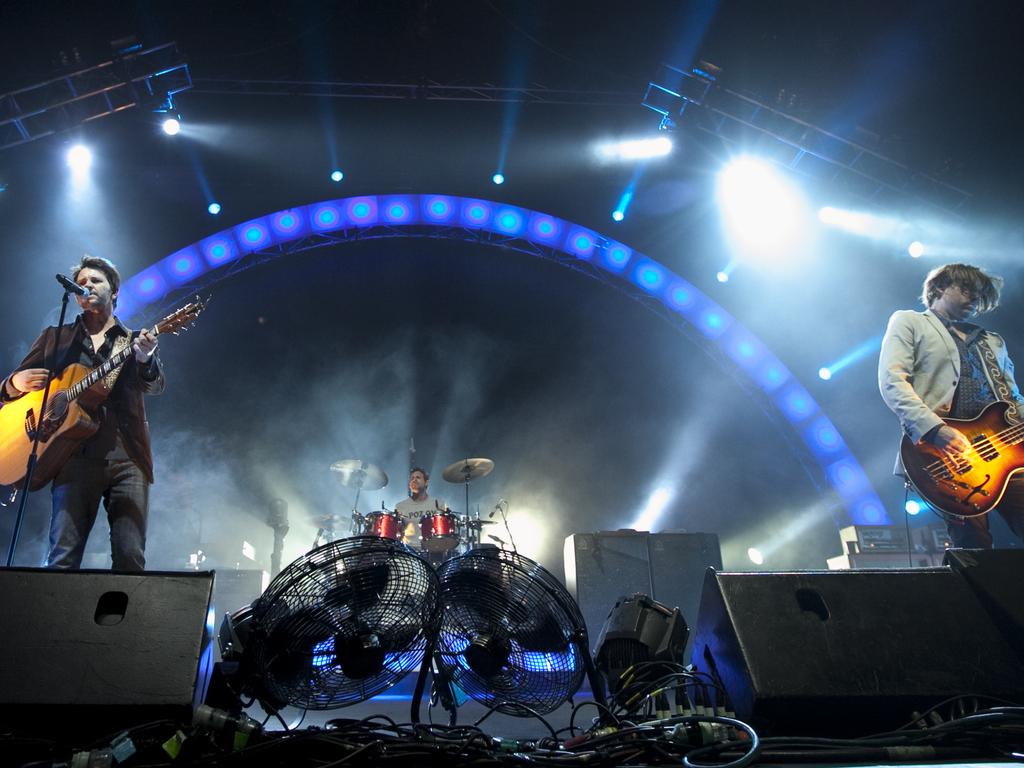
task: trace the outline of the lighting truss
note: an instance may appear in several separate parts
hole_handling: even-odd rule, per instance
[[[908,197],[955,215],[962,215],[971,194],[925,174],[919,173],[875,151],[785,113],[750,97],[718,86],[709,70],[697,67],[687,72],[663,64],[655,81],[649,84],[643,105],[662,115],[661,128],[670,129],[683,121],[730,144],[746,147],[756,146],[758,154],[800,174],[872,201],[894,195]]]
[[[38,84],[0,95],[0,150],[9,148],[69,130],[90,121],[141,105],[165,103],[175,95],[192,87],[190,71],[175,43],[171,42],[160,46],[126,53],[106,62],[54,78]]]
[[[717,68],[703,63],[687,72],[662,64],[656,81],[649,84],[642,105],[662,115],[661,128],[673,129],[688,108],[686,120],[697,128],[731,144],[758,145],[759,152],[775,162],[805,176],[825,182],[869,200],[876,200],[887,193],[910,197],[960,216],[970,193],[913,170],[881,154],[744,95],[716,85]],[[402,83],[225,79],[197,78],[193,84],[195,93],[276,96],[311,96],[348,99],[527,103],[590,106],[627,106],[635,103],[635,93],[615,91],[555,89],[535,85],[527,87],[504,87],[491,84],[450,85],[429,81]]]
[[[338,98],[380,100],[469,101],[579,105],[624,106],[635,104],[636,93],[608,91],[553,89],[537,85],[526,87],[504,87],[491,84],[469,85],[446,85],[431,81],[412,83],[376,83],[320,81],[251,80],[197,78],[194,83],[195,93],[218,94],[244,94],[268,96],[312,96]]]

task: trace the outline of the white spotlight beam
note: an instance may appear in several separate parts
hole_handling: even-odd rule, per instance
[[[653,138],[650,138],[601,143],[595,147],[596,154],[603,159],[613,161],[640,160],[666,156],[672,151],[672,141],[666,135]]]
[[[674,495],[672,491],[664,487],[656,490],[652,493],[642,511],[629,527],[635,530],[651,530],[652,526],[658,521]]]

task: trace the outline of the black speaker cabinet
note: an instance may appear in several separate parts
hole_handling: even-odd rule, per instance
[[[720,679],[737,715],[766,734],[787,735],[860,736],[901,726],[912,719],[912,713],[959,694],[983,694],[1024,702],[1024,668],[962,577],[946,568],[875,571],[760,573],[707,573],[691,655],[694,665]]]
[[[692,626],[696,618],[704,575],[708,567],[722,568],[718,536],[704,533],[651,533],[629,530],[604,532],[572,534],[564,542],[564,564],[567,587],[578,603],[586,621],[591,645],[595,644],[605,621],[618,598],[640,592],[672,608],[678,607],[688,625]]]
[[[949,549],[946,554],[946,563],[963,577],[977,596],[979,602],[1016,652],[1019,658],[1024,662],[1024,551],[1008,549],[988,550],[962,549]]]
[[[33,569],[0,569],[0,614],[3,618],[3,630],[0,634],[0,723],[14,732],[34,733],[43,728],[50,738],[73,734],[100,736],[134,724],[167,718],[190,720],[193,704],[201,699],[209,659],[207,623],[213,580],[212,574],[204,572],[117,574],[106,571],[64,571]]]

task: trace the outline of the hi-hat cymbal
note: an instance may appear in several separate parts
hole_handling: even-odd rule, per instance
[[[331,471],[338,473],[343,485],[369,490],[378,490],[388,485],[388,477],[384,471],[371,463],[356,459],[335,461],[330,467]]]
[[[451,483],[463,483],[486,476],[494,469],[494,462],[486,458],[469,458],[455,462],[445,468],[442,474],[443,479]]]

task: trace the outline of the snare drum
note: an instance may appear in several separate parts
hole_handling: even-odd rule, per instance
[[[397,514],[386,512],[375,512],[367,515],[366,514],[365,534],[379,536],[379,537],[398,540],[402,538],[405,524],[402,518]]]
[[[420,522],[422,546],[424,550],[431,552],[445,552],[457,546],[459,542],[458,521],[456,515],[446,512],[437,512],[422,517]]]

